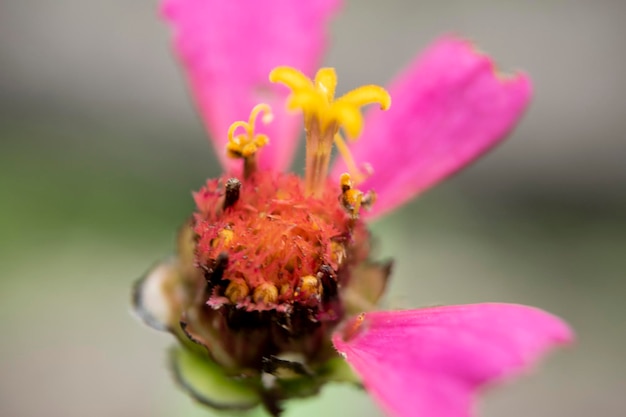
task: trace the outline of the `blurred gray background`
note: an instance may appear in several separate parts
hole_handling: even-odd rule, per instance
[[[165,348],[171,340],[144,327],[130,315],[129,296],[131,284],[152,262],[170,253],[175,229],[193,208],[190,193],[219,170],[170,49],[168,28],[157,18],[155,1],[89,0],[0,0],[0,383],[0,415],[64,417],[209,415],[174,387],[165,365]],[[527,303],[545,308],[569,320],[578,332],[578,344],[546,360],[539,372],[489,393],[480,405],[483,416],[622,416],[626,414],[626,168],[626,55],[626,1],[410,1],[352,0],[332,24],[333,43],[324,63],[338,68],[341,92],[363,83],[386,83],[416,52],[441,33],[453,31],[465,35],[494,56],[502,69],[524,68],[534,79],[535,100],[526,118],[509,140],[480,162],[373,227],[381,242],[381,254],[397,258],[395,274],[386,302],[393,307],[490,301]],[[321,398],[292,404],[286,416],[320,415],[380,416],[368,396],[347,386],[327,387]]]

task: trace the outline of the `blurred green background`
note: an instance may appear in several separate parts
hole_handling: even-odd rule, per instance
[[[111,0],[1,0],[0,17],[0,416],[207,416],[173,385],[165,365],[165,348],[171,341],[168,336],[151,331],[132,317],[129,304],[131,285],[152,263],[171,252],[175,230],[193,209],[190,192],[219,171],[170,50],[168,29],[157,19],[155,2]],[[626,169],[626,117],[626,58],[624,52],[626,1],[398,1],[352,0],[332,26],[333,42],[325,63],[338,68],[341,92],[364,83],[385,83],[413,54],[442,32],[456,31],[472,38],[506,69],[522,67],[534,78],[536,99],[523,123],[509,141],[471,168],[374,226],[383,255],[396,258],[395,277],[386,299],[388,306],[397,307],[489,301],[505,301],[536,305],[566,318],[578,332],[578,344],[543,363],[541,371],[489,393],[480,405],[484,416],[616,416],[626,414]],[[319,415],[380,416],[368,396],[347,386],[328,387],[320,399],[291,404],[287,416]]]

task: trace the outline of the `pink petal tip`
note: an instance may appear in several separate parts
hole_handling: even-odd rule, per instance
[[[365,386],[390,416],[405,417],[472,417],[476,391],[490,382],[497,382],[516,374],[533,364],[536,360],[553,347],[571,342],[574,334],[561,319],[535,308],[510,304],[477,304],[398,311],[365,313],[353,320],[332,337],[334,345],[361,377]]]
[[[257,130],[268,135],[271,143],[260,152],[260,166],[267,169],[282,170],[288,167],[296,147],[300,124],[300,118],[286,112],[284,103],[287,93],[283,88],[269,83],[268,77],[270,70],[279,65],[291,65],[310,75],[314,73],[323,53],[326,40],[326,27],[331,17],[340,5],[341,0],[315,0],[296,2],[289,0],[163,0],[161,12],[174,30],[174,45],[186,71],[192,93],[199,107],[200,113],[222,163],[226,168],[241,165],[226,158],[225,149],[228,128],[234,121],[247,120],[254,105],[263,102],[269,104],[274,112],[273,122],[268,125],[257,124]]]

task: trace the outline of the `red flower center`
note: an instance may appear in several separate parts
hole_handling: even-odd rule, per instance
[[[330,315],[335,320],[341,306],[336,302],[338,289],[349,280],[349,267],[366,260],[369,251],[367,230],[364,223],[350,214],[342,203],[342,189],[328,181],[319,196],[307,195],[303,180],[295,175],[264,172],[256,172],[242,183],[237,179],[226,177],[209,181],[195,196],[198,211],[195,215],[195,232],[198,237],[196,248],[196,260],[199,267],[204,270],[209,288],[208,303],[215,308],[227,304],[250,310],[266,310],[275,309],[288,312],[299,305],[317,311],[317,316]]]

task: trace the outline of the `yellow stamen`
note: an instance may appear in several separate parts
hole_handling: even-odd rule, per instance
[[[236,303],[240,302],[247,297],[249,293],[249,289],[245,281],[241,280],[232,280],[227,287],[225,291],[225,295],[232,303]]]
[[[300,109],[304,116],[307,141],[305,176],[306,192],[315,195],[320,195],[327,175],[333,141],[337,144],[341,155],[345,158],[349,168],[359,182],[364,178],[357,168],[340,136],[337,141],[336,135],[341,127],[348,138],[355,140],[360,134],[364,125],[360,107],[377,102],[383,110],[388,109],[392,101],[386,90],[379,86],[369,85],[357,88],[336,99],[335,92],[337,77],[333,68],[321,68],[312,80],[294,68],[284,66],[275,68],[270,74],[269,78],[271,82],[284,84],[292,91],[288,101],[288,108],[293,110]]]
[[[217,247],[221,244],[223,246],[229,246],[233,240],[234,238],[234,234],[233,230],[229,229],[223,229],[218,233],[218,237],[214,240],[213,240],[211,244],[213,247]]]
[[[345,246],[341,243],[332,240],[331,245],[331,254],[332,258],[338,265],[342,264],[347,254],[346,255],[346,250]]]
[[[261,112],[262,114],[261,121],[265,124],[269,124],[273,119],[273,114],[270,106],[264,103],[260,103],[253,108],[250,115],[248,123],[249,127],[249,134],[251,135],[255,132],[253,132],[256,120]]]
[[[269,78],[271,82],[279,82],[289,87],[292,91],[306,89],[313,87],[311,80],[305,75],[303,73],[292,67],[284,66],[275,67],[270,73]]]
[[[342,190],[341,201],[342,206],[350,213],[351,217],[355,219],[358,218],[360,209],[362,207],[368,208],[375,202],[376,196],[372,190],[365,193],[355,188],[354,187],[350,174],[346,173],[343,173],[340,178],[340,185]]]
[[[258,304],[261,303],[269,304],[276,303],[278,296],[278,289],[272,283],[266,282],[261,284],[254,290],[253,297],[253,301]]]
[[[315,77],[314,82],[316,89],[324,93],[325,93],[328,102],[332,102],[334,98],[335,91],[337,82],[337,77],[334,68],[322,68],[316,73]]]
[[[345,94],[336,101],[341,102],[347,102],[354,106],[361,107],[370,104],[379,103],[381,107],[381,110],[388,110],[391,104],[391,98],[385,89],[376,85],[367,85],[356,88]]]
[[[367,175],[361,172],[361,171],[357,166],[351,153],[348,147],[342,137],[340,133],[337,133],[334,138],[334,142],[342,158],[343,158],[350,173],[354,177],[353,182],[356,184],[358,184],[365,180]]]
[[[298,296],[307,299],[314,297],[320,297],[322,293],[323,289],[321,283],[314,275],[308,275],[300,278],[299,286],[296,291]]]
[[[262,103],[255,106],[251,111],[248,122],[240,121],[232,123],[228,131],[228,142],[226,148],[228,156],[232,158],[239,158],[244,159],[244,177],[249,177],[252,173],[256,171],[256,152],[270,141],[267,135],[255,133],[255,126],[257,117],[262,113],[261,121],[266,124],[272,121],[273,116],[271,109],[267,104]],[[243,129],[244,133],[235,135],[236,131]]]

